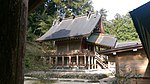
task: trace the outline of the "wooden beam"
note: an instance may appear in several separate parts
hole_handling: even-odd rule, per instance
[[[137,44],[139,45],[134,45],[121,47],[117,48],[107,49],[109,50],[96,51],[100,54],[107,54],[105,55],[112,54],[114,52],[122,52],[132,50],[136,48],[137,49],[143,49],[143,48],[142,44]]]

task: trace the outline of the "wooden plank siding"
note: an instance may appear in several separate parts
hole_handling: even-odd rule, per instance
[[[139,50],[135,52],[131,51],[126,52],[118,53],[116,57],[117,57],[118,61],[119,73],[121,71],[125,73],[126,73],[130,71],[132,71],[132,73],[139,75],[145,76],[144,75],[148,64],[148,60],[146,55],[143,49],[141,50]]]
[[[150,84],[150,64],[145,52],[142,46],[143,45],[138,44],[136,45],[128,46],[116,48],[108,50],[98,52],[100,53],[98,54],[104,54],[110,57],[108,58],[109,62],[116,62],[116,77],[118,78],[122,77],[124,78],[128,73],[129,79],[126,79],[130,81],[129,82],[128,84]],[[133,77],[134,76],[136,77]]]
[[[55,51],[60,52],[65,52],[73,50],[81,50],[81,39],[74,39],[76,40],[72,40],[60,41],[55,41],[55,46],[56,44],[57,50]]]
[[[130,79],[130,83],[128,84],[150,84],[150,77],[140,77],[138,78],[132,78]]]

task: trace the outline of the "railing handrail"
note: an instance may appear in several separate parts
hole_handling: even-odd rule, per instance
[[[50,51],[45,53],[45,54],[49,56],[52,55],[65,55],[66,53],[66,55],[79,54],[94,54],[92,51],[85,49],[80,50],[76,49],[75,50],[65,51],[59,52],[55,50]]]

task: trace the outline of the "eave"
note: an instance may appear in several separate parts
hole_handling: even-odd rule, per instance
[[[114,48],[106,50],[98,51],[99,54],[110,55],[108,54],[113,54],[115,51],[116,53],[121,52],[130,51],[134,49],[143,49],[143,48],[142,44],[138,44],[136,45],[126,46],[124,47]]]

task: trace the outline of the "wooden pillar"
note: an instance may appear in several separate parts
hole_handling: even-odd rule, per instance
[[[90,69],[90,56],[88,56],[88,69]]]
[[[86,55],[84,55],[84,63],[86,67]]]
[[[79,57],[80,56],[76,55],[76,63],[78,67],[79,61]]]
[[[62,68],[64,65],[64,56],[62,56]]]
[[[69,41],[67,44],[67,53],[69,50]]]
[[[57,55],[55,58],[55,65],[57,65],[58,59]]]
[[[98,51],[100,51],[100,46],[98,46]]]
[[[71,66],[71,56],[69,56],[69,66]]]
[[[96,51],[96,47],[97,46],[93,45],[93,49],[95,50],[92,51]]]
[[[96,57],[94,57],[94,67],[96,70]]]
[[[49,57],[49,64],[53,64],[52,63],[51,59],[53,58]]]
[[[91,65],[92,63],[91,69],[93,69],[93,55],[91,58]]]
[[[42,60],[45,65],[46,63],[46,57],[41,57],[44,59]]]
[[[118,56],[115,56],[116,66],[116,76],[120,76],[119,71],[119,63]]]

